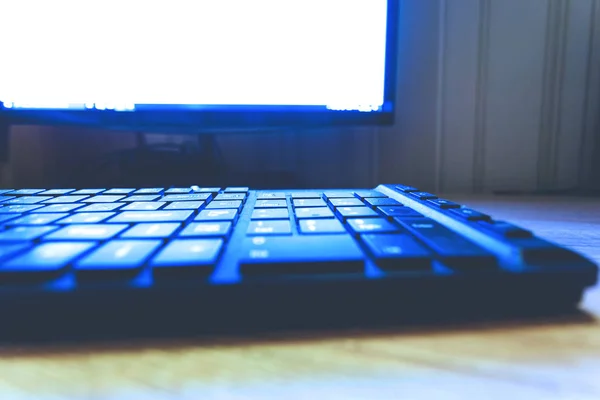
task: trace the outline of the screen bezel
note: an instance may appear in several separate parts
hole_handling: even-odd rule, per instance
[[[199,132],[205,130],[233,129],[238,130],[263,128],[267,129],[284,127],[315,128],[319,127],[392,125],[394,121],[396,98],[399,0],[387,0],[387,21],[384,102],[381,110],[372,112],[321,110],[309,107],[267,107],[238,106],[215,110],[210,107],[191,107],[186,109],[138,110],[128,112],[107,110],[89,110],[7,109],[0,101],[0,119],[12,124],[73,125],[120,130],[178,132]]]

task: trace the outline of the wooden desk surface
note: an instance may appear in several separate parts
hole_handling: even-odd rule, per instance
[[[566,318],[525,323],[493,323],[436,330],[407,330],[400,332],[355,332],[307,338],[267,338],[263,340],[212,343],[193,341],[115,343],[83,346],[25,347],[3,346],[0,350],[0,399],[96,399],[105,398],[132,399],[326,399],[463,399],[467,398],[494,399],[600,399],[600,324],[593,315],[600,315],[600,290],[596,288],[588,292],[582,307],[593,317]],[[542,236],[578,250],[600,263],[600,199],[538,198],[478,198],[456,199],[497,216],[534,229]]]

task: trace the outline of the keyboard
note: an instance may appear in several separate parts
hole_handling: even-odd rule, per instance
[[[529,310],[555,310],[576,307],[585,289],[597,283],[597,266],[585,257],[536,236],[529,230],[413,187],[391,184],[372,189],[255,191],[245,187],[212,188],[195,186],[167,188],[36,189],[0,190],[0,314],[4,323],[0,333],[58,335],[77,331],[84,335],[105,328],[117,332],[137,327],[148,332],[168,327],[179,333],[205,330],[318,326],[349,323],[364,327],[379,321],[393,322],[437,316],[451,316],[461,312],[502,313]]]

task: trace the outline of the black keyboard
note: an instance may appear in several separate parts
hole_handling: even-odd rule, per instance
[[[372,324],[377,320],[390,322],[471,311],[483,313],[554,309],[577,306],[585,288],[597,283],[597,266],[578,254],[540,238],[528,230],[418,189],[400,185],[381,185],[374,189],[254,191],[244,187],[217,188],[193,187],[172,188],[54,189],[0,190],[0,313],[4,322],[0,333],[58,335],[77,331],[85,335],[105,327],[118,332],[133,327],[153,331],[169,326],[177,333],[228,328],[329,326],[337,323]]]

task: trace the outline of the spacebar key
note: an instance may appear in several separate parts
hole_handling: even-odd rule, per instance
[[[241,273],[246,276],[323,274],[340,273],[362,273],[364,269],[364,257],[361,250],[353,238],[349,235],[313,235],[315,236],[275,237],[257,237],[245,239],[239,261]]]

